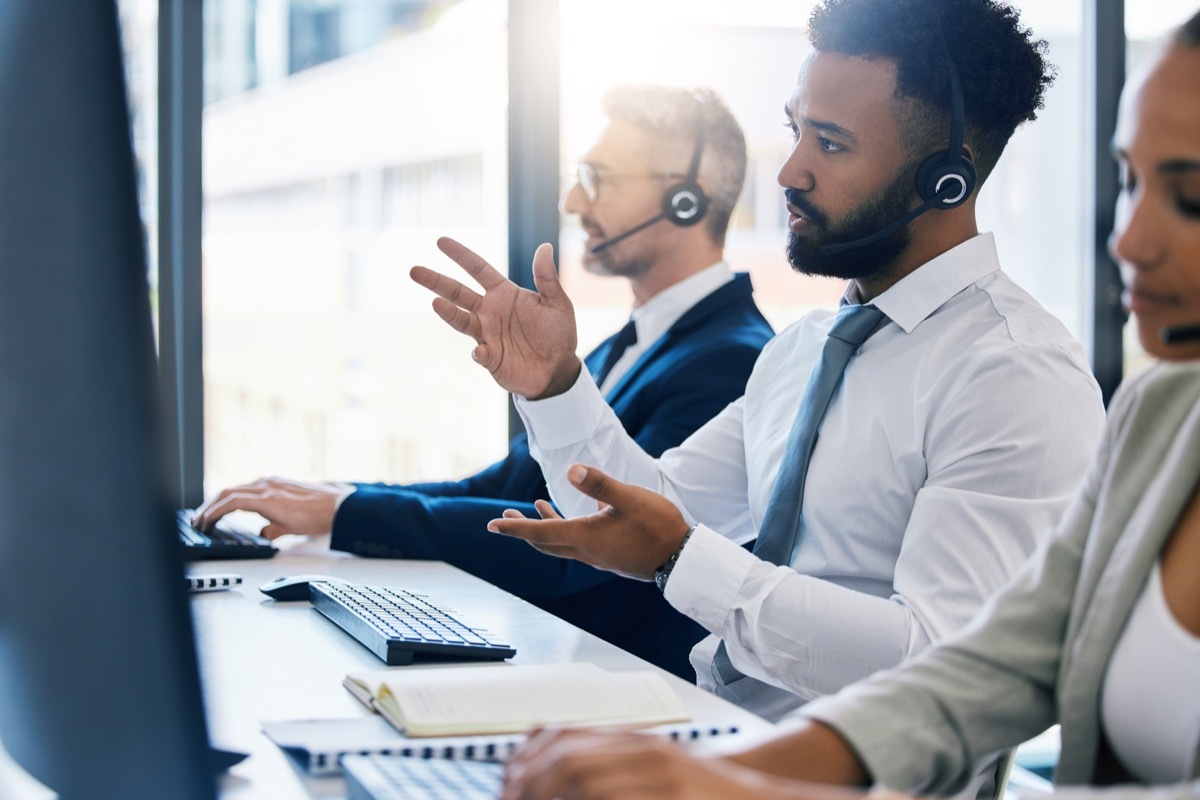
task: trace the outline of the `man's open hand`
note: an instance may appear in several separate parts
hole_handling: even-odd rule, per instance
[[[506,510],[502,519],[490,521],[487,528],[491,531],[523,539],[540,551],[556,556],[577,559],[595,567],[645,581],[677,551],[690,527],[679,510],[666,498],[650,490],[619,482],[596,468],[575,464],[568,471],[567,476],[573,486],[600,503],[600,510],[595,514],[568,520],[561,518],[547,501],[535,502],[542,520],[527,519],[518,511]]]
[[[536,292],[520,288],[472,251],[454,240],[444,237],[437,241],[439,249],[466,271],[485,290],[482,295],[456,280],[421,266],[413,267],[410,272],[411,279],[439,296],[433,300],[433,311],[453,328],[473,338],[477,344],[472,353],[474,360],[487,369],[502,388],[532,400],[566,392],[579,376],[582,365],[576,353],[577,331],[572,305],[558,280],[550,244],[539,245],[532,262]]]

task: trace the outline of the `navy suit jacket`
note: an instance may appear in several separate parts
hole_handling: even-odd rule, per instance
[[[506,458],[461,481],[407,485],[361,484],[342,504],[334,520],[331,547],[365,556],[441,560],[457,566],[689,681],[696,677],[688,661],[689,650],[707,632],[668,604],[653,584],[624,578],[577,561],[542,554],[524,542],[485,531],[486,524],[510,507],[536,518],[533,500],[550,498],[539,466],[530,454],[525,433],[513,438]],[[627,430],[652,457],[678,444],[743,393],[757,355],[773,333],[753,301],[749,275],[739,274],[688,310],[622,377],[606,398]],[[586,358],[587,367],[595,375],[610,347],[611,336]]]

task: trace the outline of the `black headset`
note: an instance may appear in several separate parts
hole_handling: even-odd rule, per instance
[[[953,60],[947,56],[951,98],[951,123],[949,148],[928,157],[917,170],[916,187],[923,203],[900,219],[868,236],[848,242],[823,245],[819,251],[822,255],[829,256],[870,244],[890,234],[930,209],[949,210],[967,202],[975,189],[977,178],[973,162],[962,153],[965,124],[965,111],[961,83]]]
[[[661,220],[666,220],[677,226],[686,227],[699,223],[706,215],[709,205],[709,199],[697,182],[698,173],[705,142],[703,129],[698,121],[693,155],[684,181],[671,186],[666,190],[661,208],[661,213],[616,236],[605,240],[589,249],[591,253],[597,253]]]
[[[698,171],[705,143],[703,129],[698,127],[693,154],[685,180],[668,188],[665,194],[662,208],[663,214],[670,223],[685,227],[695,225],[703,219],[707,212],[709,201],[703,190],[697,183]]]
[[[917,170],[917,188],[922,200],[933,203],[939,210],[947,210],[959,206],[969,198],[974,190],[977,178],[973,163],[962,152],[965,124],[965,112],[961,83],[953,60],[947,56],[951,95],[951,126],[949,148],[927,158]]]

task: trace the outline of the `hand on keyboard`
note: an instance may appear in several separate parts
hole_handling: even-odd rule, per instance
[[[208,530],[225,515],[238,510],[256,512],[267,519],[268,523],[260,533],[266,540],[289,534],[319,536],[330,532],[333,520],[342,500],[355,490],[350,484],[305,482],[278,478],[264,478],[253,482],[227,488],[197,509],[194,524],[202,530]]]

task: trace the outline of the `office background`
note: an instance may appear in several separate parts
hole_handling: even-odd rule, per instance
[[[841,284],[792,274],[783,255],[786,216],[774,174],[790,146],[781,111],[807,47],[805,25],[813,0],[372,0],[120,0],[160,349],[181,503],[191,505],[225,485],[275,473],[299,478],[407,481],[464,474],[502,455],[513,422],[504,395],[468,357],[469,348],[430,312],[428,295],[406,278],[411,264],[454,269],[433,247],[438,235],[456,236],[524,284],[535,244],[552,240],[580,320],[580,346],[585,351],[622,323],[631,302],[624,282],[585,275],[580,266],[583,236],[575,220],[560,217],[555,207],[572,165],[604,123],[598,104],[605,87],[620,82],[710,85],[723,95],[746,130],[751,165],[726,248],[732,266],[752,272],[759,302],[778,329],[811,307],[836,303]],[[1047,41],[1059,74],[1038,121],[1020,130],[980,196],[981,229],[995,232],[1005,268],[1084,341],[1106,394],[1144,362],[1134,339],[1123,334],[1116,270],[1103,251],[1117,185],[1106,147],[1123,75],[1158,36],[1194,11],[1193,0],[1129,4],[1116,0],[1020,0],[1023,20]]]

